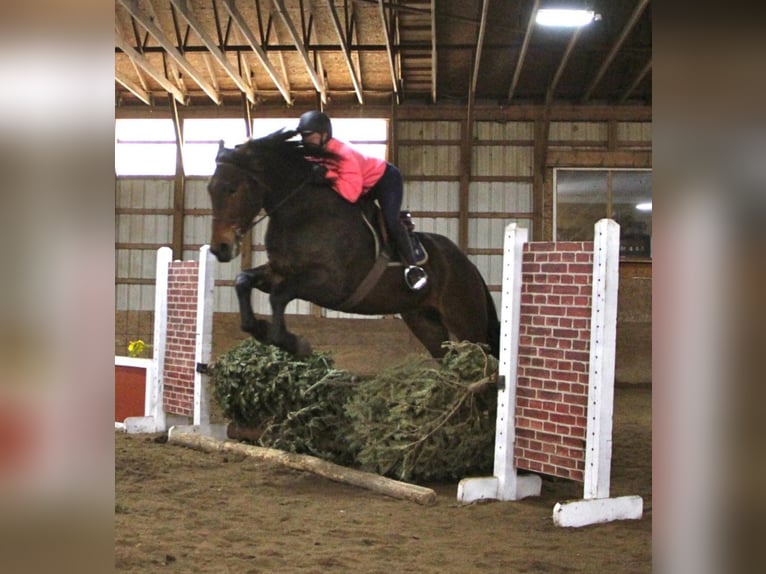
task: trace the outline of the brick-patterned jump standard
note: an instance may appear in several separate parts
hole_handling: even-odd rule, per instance
[[[167,324],[163,382],[163,407],[166,413],[190,417],[194,415],[195,350],[197,311],[197,294],[199,265],[197,261],[171,261],[168,266],[167,313]]]
[[[516,408],[516,436],[515,463],[518,468],[583,482],[587,417],[591,299],[593,267],[593,242],[536,242],[525,244],[523,252]]]
[[[193,425],[210,431],[209,402],[206,392],[206,374],[197,368],[197,364],[204,365],[209,361],[212,347],[212,326],[215,259],[210,253],[208,245],[200,247],[199,261],[173,261],[170,247],[162,247],[157,250],[156,267],[153,353],[150,376],[147,377],[145,412],[143,417],[128,417],[125,422],[126,432],[162,432],[174,425]]]
[[[507,227],[504,245],[502,319],[494,476],[462,479],[458,488],[458,500],[465,502],[483,499],[515,500],[540,494],[541,480],[538,474],[517,474],[518,469],[584,482],[584,499],[555,504],[553,520],[558,526],[578,526],[621,519],[636,519],[642,517],[643,501],[639,496],[609,497],[611,454],[614,362],[619,245],[619,226],[611,220],[601,220],[595,225],[595,242],[549,242],[527,243],[527,231],[511,224]]]

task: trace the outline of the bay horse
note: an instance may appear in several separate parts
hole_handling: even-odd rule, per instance
[[[312,170],[314,164],[306,156],[317,156],[293,138],[297,132],[283,129],[261,138],[249,140],[230,149],[220,144],[216,159],[216,168],[207,186],[212,205],[213,217],[210,249],[220,262],[227,262],[238,255],[241,238],[256,222],[256,217],[263,208],[268,219],[265,241],[268,263],[238,273],[235,282],[242,329],[261,342],[273,344],[301,358],[312,353],[309,342],[287,330],[284,317],[285,308],[293,299],[302,299],[326,308],[365,315],[400,314],[407,326],[433,357],[442,357],[446,351],[441,344],[451,338],[487,344],[492,354],[498,355],[500,325],[493,300],[478,269],[451,240],[441,235],[423,232],[416,234],[429,255],[424,265],[429,277],[428,285],[420,292],[410,291],[404,282],[402,266],[388,264],[374,284],[368,286],[362,299],[353,296],[375,265],[378,241],[363,217],[359,204],[349,203],[333,190],[329,181],[318,181]],[[273,321],[256,318],[252,309],[251,294],[253,287],[269,295]]]

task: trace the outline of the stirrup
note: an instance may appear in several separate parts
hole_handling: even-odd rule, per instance
[[[404,275],[405,281],[407,285],[411,290],[416,291],[423,289],[427,283],[427,275],[424,269],[415,265],[411,265],[405,268]]]

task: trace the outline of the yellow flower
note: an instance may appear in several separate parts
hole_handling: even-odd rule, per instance
[[[139,339],[134,341],[130,341],[128,345],[128,353],[130,357],[140,357],[146,348],[147,347],[143,340]]]

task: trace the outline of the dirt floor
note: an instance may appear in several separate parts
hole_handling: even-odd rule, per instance
[[[329,572],[392,573],[545,573],[596,572],[600,574],[647,573],[652,571],[651,387],[647,385],[620,385],[616,387],[611,495],[641,495],[644,501],[644,517],[637,521],[622,521],[574,529],[558,528],[551,521],[554,503],[582,497],[582,484],[544,477],[541,496],[516,502],[457,503],[457,484],[429,484],[438,494],[437,505],[427,507],[320,478],[315,475],[233,455],[209,454],[166,443],[164,435],[130,435],[115,433],[116,484],[115,521],[116,570],[120,572],[237,573],[324,573]],[[423,351],[398,320],[368,321],[291,318],[289,324],[296,332],[309,338],[316,350],[331,351],[339,368],[367,374],[401,360],[403,354]],[[214,323],[214,356],[242,340],[234,316],[216,316]]]

